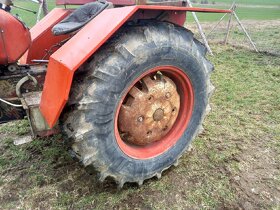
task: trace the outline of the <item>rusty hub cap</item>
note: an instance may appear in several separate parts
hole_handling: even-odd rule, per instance
[[[130,143],[138,145],[145,145],[162,139],[170,130],[175,122],[179,112],[180,104],[180,97],[176,90],[176,86],[172,80],[158,72],[157,74],[146,76],[132,87],[125,99],[121,107],[118,120],[118,126],[121,138],[123,140]]]

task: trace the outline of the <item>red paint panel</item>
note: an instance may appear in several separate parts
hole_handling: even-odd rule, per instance
[[[176,13],[182,15],[182,12],[188,11],[203,12],[230,13],[230,10],[220,10],[204,8],[177,7],[167,6],[154,6],[140,5],[138,6],[131,6],[109,9],[105,10],[102,12],[85,26],[65,44],[54,53],[51,56],[48,68],[44,87],[40,105],[40,108],[50,127],[53,127],[58,119],[60,114],[63,109],[68,97],[71,87],[74,72],[105,42],[128,20],[139,10],[154,10],[155,12],[164,10],[174,12],[170,20],[181,25],[183,23],[181,15],[177,21]]]
[[[12,63],[17,62],[17,61],[24,53],[28,48],[30,45],[31,41],[29,29],[24,26],[22,22],[21,22],[9,13],[5,12],[4,10],[0,9],[0,60],[0,64],[7,65],[5,64]]]
[[[51,56],[53,59],[58,60],[64,65],[70,69],[75,70],[89,58],[104,42],[110,38],[115,31],[123,25],[126,21],[137,9],[134,5],[129,7],[126,7],[111,9],[104,10],[101,14],[96,17],[74,36],[63,46],[56,52]]]
[[[211,8],[207,8],[189,7],[183,7],[165,6],[158,6],[152,5],[154,6],[146,5],[140,5],[136,7],[140,8],[138,9],[153,10],[162,10],[179,11],[185,11],[196,12],[213,13],[231,13],[231,10],[215,9]]]
[[[69,86],[71,87],[72,78],[74,73],[65,66],[51,57],[49,63],[42,95],[40,106],[42,112],[49,125],[53,127],[59,116],[68,99],[69,91],[70,91]]]
[[[53,10],[39,22],[33,27],[30,29],[31,35],[32,43],[29,49],[23,56],[20,60],[21,65],[22,64],[30,64],[32,59],[49,59],[49,56],[46,56],[46,51],[47,51],[52,48],[52,52],[56,51],[59,48],[53,48],[51,47],[70,36],[66,35],[60,36],[54,36],[51,31],[52,27],[64,18],[69,14],[71,13],[71,10],[67,10],[59,8],[57,8]]]
[[[130,7],[124,7],[105,10],[101,13],[83,28],[64,45],[52,55],[50,59],[40,105],[40,109],[44,116],[50,127],[53,127],[57,120],[68,98],[74,72],[107,40],[111,37],[114,32],[125,23],[128,18],[137,10],[138,7],[132,6]]]
[[[56,5],[82,5],[87,3],[94,2],[94,0],[57,0],[56,3]],[[108,0],[108,2],[112,2],[115,5],[136,5],[135,0]]]

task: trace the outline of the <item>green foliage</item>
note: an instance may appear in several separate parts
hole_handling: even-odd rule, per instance
[[[270,0],[266,1],[260,0],[240,0],[236,2],[238,6],[236,12],[240,19],[268,20],[276,19],[280,19],[280,4],[279,0]],[[36,22],[37,15],[18,9],[14,8],[12,11],[13,14],[18,14],[19,16],[29,27],[33,26]],[[213,8],[228,9],[233,1],[231,0],[217,0],[213,5],[209,0],[207,5],[204,0],[204,4],[194,4],[194,6]],[[15,5],[27,8],[38,12],[39,5],[31,1],[25,0],[18,0],[14,2]],[[222,14],[198,13],[197,15],[200,21],[218,21],[222,16]],[[56,1],[52,0],[48,1],[48,5],[49,11],[55,7],[55,2]],[[188,13],[188,20],[193,21],[191,13]],[[218,5],[222,3],[225,5]],[[269,7],[263,7],[267,5]],[[199,2],[201,1],[196,1]]]
[[[269,20],[280,19],[280,6],[279,8],[275,7],[270,8],[252,7],[246,7],[238,6],[236,10],[236,13],[241,20]],[[196,13],[197,17],[198,17],[199,21],[203,22],[214,21],[219,21],[223,14],[213,13]],[[224,9],[228,9],[230,8],[226,6],[206,5],[198,5],[201,7],[214,8]],[[187,21],[194,21],[191,12],[187,13]],[[228,20],[227,16],[224,20]]]
[[[19,135],[23,135],[29,133],[29,131],[30,129],[28,120],[24,120],[20,121],[17,121],[15,122],[11,125],[4,125],[1,127],[0,128],[0,132],[3,133],[8,133],[6,134],[13,133]]]
[[[27,26],[31,27],[36,23],[37,15],[27,11],[25,11],[21,9],[16,8],[12,8],[12,14],[13,14],[19,17]],[[38,12],[39,6],[40,5],[30,0],[17,0],[12,2],[15,4],[13,5],[21,7],[26,8],[33,11]],[[55,1],[53,0],[49,1],[47,1],[49,11],[53,9],[55,6]],[[42,19],[43,15],[41,12],[41,17]]]
[[[279,0],[215,0],[217,4],[218,3],[226,3],[231,4],[235,1],[237,4],[254,5],[271,5],[280,6],[280,4]]]

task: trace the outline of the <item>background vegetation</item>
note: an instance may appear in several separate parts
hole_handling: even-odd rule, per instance
[[[265,0],[267,1],[259,0],[236,0],[237,7],[236,11],[240,19],[245,20],[243,19],[250,20],[267,20],[280,19],[280,0]],[[193,6],[200,7],[207,7],[214,8],[229,9],[233,1],[231,0],[214,0],[215,4],[212,4],[213,1],[209,1],[209,4],[193,4]],[[24,21],[28,26],[35,25],[36,15],[15,8],[13,11],[14,14],[18,14]],[[198,17],[200,21],[217,21],[224,15],[222,14],[197,13]],[[39,5],[29,0],[18,0],[14,1],[15,6],[16,5],[28,8],[35,11],[39,11],[38,10]],[[55,0],[47,0],[49,9],[50,10],[55,7]],[[191,13],[188,13],[188,18],[192,23],[193,19]],[[201,1],[196,1],[199,2]]]
[[[280,209],[280,69],[280,54],[279,13],[271,20],[266,17],[272,13],[268,10],[266,15],[262,15],[264,20],[249,20],[243,21],[262,53],[252,52],[243,34],[237,26],[233,25],[229,45],[220,44],[224,37],[226,21],[210,36],[210,44],[216,56],[208,58],[215,64],[215,70],[212,76],[212,81],[216,87],[216,91],[211,100],[212,111],[204,123],[205,131],[197,137],[193,144],[193,149],[185,154],[180,160],[179,166],[166,171],[160,180],[153,179],[146,181],[142,187],[131,184],[126,184],[123,190],[118,191],[111,179],[99,184],[95,171],[90,175],[68,154],[69,144],[59,135],[51,138],[37,139],[28,144],[20,146],[13,146],[13,140],[25,135],[30,131],[26,120],[0,125],[0,209],[155,209]],[[31,26],[34,22],[34,15],[22,11],[14,10]],[[258,0],[243,1],[238,2],[255,6],[252,10],[259,11],[259,5],[264,5],[264,1]],[[15,1],[20,5],[36,9],[37,5],[33,3],[22,1]],[[279,10],[279,1],[271,0],[265,2]],[[207,33],[215,23],[206,21],[203,26]],[[188,21],[186,26],[196,32],[196,26]],[[243,20],[248,18],[249,13],[244,12]],[[222,0],[215,3],[228,3],[232,1]]]

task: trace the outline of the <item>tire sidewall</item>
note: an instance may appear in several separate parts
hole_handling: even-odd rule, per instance
[[[119,96],[114,100],[115,106],[113,112],[113,116],[114,118],[111,123],[112,131],[108,135],[98,142],[98,147],[102,148],[104,159],[110,163],[115,163],[118,165],[111,164],[109,168],[112,172],[132,177],[136,175],[146,175],[142,178],[147,178],[153,176],[155,172],[161,171],[165,168],[173,164],[181,155],[186,149],[196,134],[198,129],[202,122],[203,116],[208,102],[207,83],[208,78],[205,67],[199,61],[200,58],[195,56],[189,49],[179,49],[171,47],[160,47],[152,45],[153,46],[143,46],[144,49],[151,49],[139,61],[139,57],[135,57],[123,66],[124,71],[115,78],[115,81],[111,81],[111,85],[121,85],[121,90],[115,95]],[[182,70],[188,77],[192,83],[194,94],[194,106],[191,118],[186,129],[182,135],[173,146],[163,153],[155,157],[147,159],[139,159],[133,158],[124,153],[118,145],[114,131],[114,121],[117,120],[116,114],[117,108],[122,98],[132,83],[147,71],[158,66],[173,66]],[[143,49],[140,48],[133,54],[138,55],[143,55]],[[125,167],[118,167],[119,164],[127,166]]]

